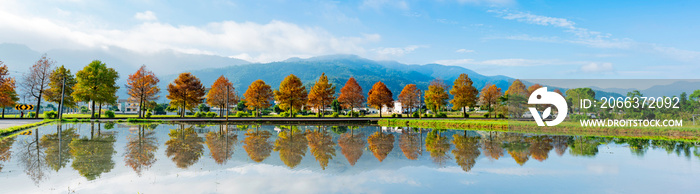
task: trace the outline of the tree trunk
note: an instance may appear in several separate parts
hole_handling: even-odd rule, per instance
[[[138,117],[137,115],[138,118],[142,118],[142,113],[141,115],[142,111],[143,99],[140,99],[139,104],[139,108],[137,113]]]
[[[42,96],[43,90],[41,90],[40,89],[38,98],[37,103],[37,105],[35,113],[35,118],[39,118],[39,114],[41,106],[40,107],[41,102],[41,98]]]
[[[95,106],[95,102],[93,99],[92,102],[91,117],[89,118],[94,119]]]
[[[467,117],[466,112],[466,107],[462,107],[463,111],[463,113],[464,115],[462,116],[466,118]]]
[[[102,102],[100,102],[98,109],[99,110],[98,113],[98,119],[101,118],[101,114]]]
[[[7,108],[3,107],[2,110],[2,118],[4,118],[5,114],[5,109]]]

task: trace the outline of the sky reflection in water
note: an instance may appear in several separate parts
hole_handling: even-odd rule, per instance
[[[361,193],[446,192],[546,192],[589,193],[593,192],[654,193],[673,191],[677,193],[692,192],[700,174],[700,145],[690,142],[569,136],[556,136],[478,131],[395,129],[372,126],[235,126],[159,125],[83,124],[46,125],[32,131],[32,135],[21,135],[0,141],[0,180],[3,184],[2,193],[51,192],[107,193],[230,192],[254,193],[267,192],[318,193],[338,192]]]

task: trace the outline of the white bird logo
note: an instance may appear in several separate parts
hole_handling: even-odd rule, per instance
[[[546,87],[541,87],[533,92],[530,96],[528,100],[528,104],[549,104],[553,105],[557,108],[558,112],[557,116],[554,120],[550,121],[543,122],[543,119],[549,117],[551,113],[551,107],[549,107],[543,111],[541,117],[535,107],[529,107],[529,109],[538,126],[545,126],[554,126],[560,123],[564,120],[566,116],[568,111],[568,107],[566,101],[563,96],[555,92],[548,92]]]

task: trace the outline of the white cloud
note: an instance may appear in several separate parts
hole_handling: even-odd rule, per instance
[[[461,53],[472,53],[476,51],[473,50],[463,49],[459,49],[454,52]]]
[[[380,55],[385,56],[389,55],[394,56],[402,56],[406,54],[411,53],[417,49],[420,48],[426,47],[427,46],[412,45],[408,45],[410,46],[402,47],[398,47],[380,48],[376,48],[371,50],[373,51]]]
[[[291,23],[274,20],[264,24],[249,22],[223,21],[219,22],[212,22],[201,26],[183,25],[173,25],[156,21],[143,23],[124,29],[118,29],[108,28],[103,25],[81,22],[72,23],[53,18],[46,18],[29,15],[20,15],[7,12],[0,12],[0,25],[3,29],[0,33],[0,42],[20,42],[35,50],[42,51],[59,48],[64,49],[96,49],[114,47],[121,47],[135,52],[150,53],[168,50],[192,54],[212,54],[227,56],[246,54],[258,60],[257,62],[269,62],[297,56],[310,56],[341,53],[363,54],[367,51],[361,45],[378,41],[382,38],[377,34],[365,34],[353,37],[337,37],[321,28],[301,26]],[[146,20],[156,19],[155,15],[145,12],[134,16]],[[404,52],[413,51],[409,49]]]
[[[580,70],[583,72],[590,73],[595,73],[610,72],[614,70],[613,65],[612,63],[606,63],[589,63],[581,66]]]
[[[149,11],[145,11],[145,12],[136,13],[134,16],[134,18],[139,20],[146,21],[156,21],[158,20],[156,16],[153,12]]]
[[[552,26],[565,29],[565,31],[575,36],[577,39],[564,41],[571,43],[581,44],[594,47],[603,48],[629,48],[635,43],[629,39],[620,39],[612,38],[611,34],[594,31],[584,28],[577,27],[573,21],[563,18],[551,17],[522,12],[514,12],[506,10],[490,10],[487,12],[497,13],[501,18],[509,20],[515,20],[521,22],[544,26]],[[509,38],[518,40],[551,41],[558,39],[559,38],[535,38],[526,36],[524,37],[516,37],[518,36]]]

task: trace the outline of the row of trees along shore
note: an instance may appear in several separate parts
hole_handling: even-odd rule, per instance
[[[353,109],[368,106],[378,109],[381,117],[382,107],[393,108],[395,99],[393,94],[382,81],[376,82],[365,96],[361,87],[353,77],[349,78],[336,98],[336,87],[330,82],[324,72],[309,90],[296,75],[290,74],[281,83],[279,89],[274,90],[262,80],[256,80],[249,86],[242,97],[238,96],[232,82],[222,75],[212,85],[207,93],[205,87],[197,77],[187,71],[181,74],[167,86],[167,97],[170,101],[170,109],[178,111],[181,117],[185,117],[186,110],[193,110],[205,101],[210,106],[219,108],[221,117],[232,105],[243,106],[261,116],[261,110],[269,108],[278,103],[275,107],[285,111],[284,116],[294,116],[303,109],[325,110],[329,106],[337,112],[341,107],[350,110],[350,114],[356,114]],[[113,105],[117,103],[117,91],[120,87],[115,83],[120,74],[99,60],[93,61],[75,74],[63,66],[56,67],[55,61],[44,55],[23,75],[20,85],[25,97],[36,98],[36,112],[34,116],[38,118],[42,100],[59,104],[59,114],[63,107],[75,108],[78,101],[90,104],[92,118],[101,118],[101,105]],[[464,72],[454,82],[451,88],[440,79],[431,80],[427,91],[423,92],[414,84],[406,84],[396,100],[402,104],[403,112],[410,114],[422,109],[421,102],[436,114],[447,107],[449,101],[453,110],[462,110],[463,117],[468,117],[467,109],[480,106],[494,116],[501,117],[521,116],[512,113],[524,112],[524,105],[532,92],[543,86],[536,84],[527,87],[522,81],[515,79],[506,92],[492,84],[486,84],[480,91],[475,88],[471,79]],[[126,87],[129,101],[139,103],[138,116],[143,118],[147,109],[153,107],[156,99],[160,98],[159,78],[143,64],[135,73],[128,76]],[[0,104],[3,108],[3,118],[5,108],[14,106],[19,100],[14,78],[10,77],[7,66],[0,62]],[[589,88],[576,88],[565,91],[572,111],[577,108],[577,102],[582,98],[594,99],[596,94]],[[687,94],[681,94],[683,110],[692,113],[693,107],[700,107],[696,100],[687,101]],[[693,99],[700,99],[700,89],[689,96]],[[611,115],[611,111],[597,110],[600,115]],[[642,96],[638,91],[633,91],[628,96]],[[553,91],[563,95],[559,89]],[[638,113],[644,115],[649,113]]]

